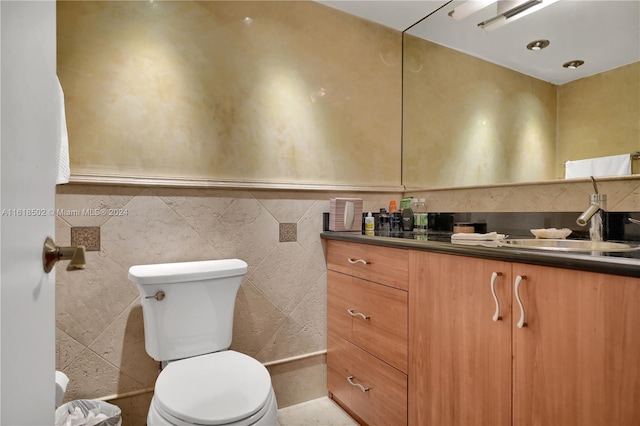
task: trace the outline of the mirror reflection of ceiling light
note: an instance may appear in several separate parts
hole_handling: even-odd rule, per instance
[[[494,3],[499,0],[468,0],[449,12],[448,15],[457,21],[463,19],[468,16]]]
[[[550,5],[559,0],[520,0],[512,1],[502,0],[498,2],[498,13],[495,17],[479,23],[478,25],[483,31],[488,32],[528,15],[534,12]]]
[[[540,40],[536,40],[531,42],[526,46],[528,50],[538,51],[541,50],[545,48],[550,44],[549,40],[546,40],[542,39]]]
[[[564,68],[572,69],[576,69],[580,66],[584,64],[584,61],[582,60],[573,60],[565,63],[563,65]]]

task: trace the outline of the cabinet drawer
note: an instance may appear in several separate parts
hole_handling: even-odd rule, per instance
[[[385,284],[404,290],[408,290],[408,251],[406,250],[331,240],[327,240],[327,269],[351,275],[368,280]]]
[[[407,425],[407,376],[331,332],[328,332],[327,375],[327,386],[332,395],[345,405],[370,426],[381,425]],[[365,386],[368,390],[364,391],[359,387],[349,383],[348,377],[355,383]]]
[[[327,275],[327,323],[328,329],[357,345],[379,358],[406,373],[407,372],[408,298],[408,292],[328,270]]]

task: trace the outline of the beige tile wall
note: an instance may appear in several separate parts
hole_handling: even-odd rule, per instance
[[[137,264],[239,257],[249,263],[249,269],[237,296],[232,348],[250,355],[264,363],[326,349],[326,276],[324,252],[320,237],[322,229],[322,212],[329,212],[329,198],[336,195],[322,192],[255,191],[73,185],[58,186],[56,201],[58,212],[55,242],[62,245],[69,244],[71,226],[100,226],[102,250],[86,253],[87,264],[85,270],[68,272],[62,266],[57,267],[56,291],[57,367],[71,378],[65,400],[136,393],[153,388],[159,365],[145,353],[142,314],[137,288],[127,278],[128,267]],[[326,395],[324,356],[270,367],[279,403],[283,406]],[[146,413],[148,396],[143,394],[117,399],[128,417],[137,418]],[[400,194],[352,193],[338,195],[362,197],[366,210],[377,210],[393,199],[399,202]],[[297,242],[279,242],[279,223],[295,223],[297,227]],[[122,216],[86,216],[81,211],[101,208],[122,209]]]
[[[454,188],[447,188],[407,193],[410,195],[417,195],[426,199],[429,211],[436,212],[572,212],[583,211],[589,204],[589,195],[594,192],[593,185],[590,179],[574,179],[525,184],[501,185],[478,187]],[[621,212],[630,211],[640,211],[640,176],[636,175],[631,177],[617,178],[602,178],[598,179],[599,192],[607,195],[607,210]]]

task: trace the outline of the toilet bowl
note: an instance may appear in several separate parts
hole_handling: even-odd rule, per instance
[[[159,376],[157,380],[148,420],[148,425],[232,425],[236,426],[255,425],[274,425],[277,413],[276,401],[269,374],[265,367],[256,360],[248,356],[231,350],[194,357],[169,363]]]
[[[137,285],[141,296],[145,334],[145,348],[151,357],[166,364],[158,376],[147,418],[147,426],[164,425],[185,426],[189,425],[272,426],[276,424],[277,404],[268,370],[259,362],[247,355],[228,349],[231,342],[235,298],[242,279],[247,270],[247,263],[237,259],[132,266],[129,271],[129,279]]]

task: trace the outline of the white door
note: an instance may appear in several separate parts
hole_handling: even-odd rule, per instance
[[[53,237],[55,216],[53,212],[55,204],[56,142],[60,129],[56,79],[56,1],[4,1],[0,2],[1,42],[1,91],[0,208],[1,212],[0,243],[0,425],[53,425],[55,405],[55,275],[44,273],[41,259],[44,240],[48,235]]]

